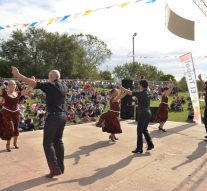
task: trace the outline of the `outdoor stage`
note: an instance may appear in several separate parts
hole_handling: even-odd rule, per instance
[[[135,148],[136,138],[136,126],[135,121],[121,121],[123,133],[118,135],[119,139],[115,144],[108,141],[108,134],[102,133],[100,128],[95,127],[94,123],[66,127],[64,135],[65,151],[65,165],[66,169],[65,174],[53,179],[44,178],[44,174],[48,173],[48,169],[42,146],[42,131],[38,131],[25,133],[21,133],[19,139],[20,150],[12,149],[11,153],[5,152],[5,142],[0,141],[0,191],[80,191],[84,190],[93,191],[183,191],[205,191],[207,187],[207,142],[203,141],[205,133],[203,126],[191,124],[174,122],[167,122],[166,126],[167,132],[163,133],[157,130],[158,124],[150,124],[149,129],[155,145],[155,149],[149,152],[145,152],[147,148],[144,148],[144,153],[140,155],[130,153]]]

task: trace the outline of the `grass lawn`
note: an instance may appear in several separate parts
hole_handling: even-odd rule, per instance
[[[179,112],[169,112],[168,119],[169,121],[184,122],[194,122],[192,121],[187,120],[188,112],[187,108],[188,106],[188,101],[186,101],[187,102],[183,105],[183,110],[185,111]],[[159,106],[160,101],[151,101],[151,105],[152,107],[156,107]],[[187,98],[188,92],[180,92],[179,94],[180,98],[182,95],[185,99],[186,100]],[[205,105],[205,103],[206,102],[202,101],[200,103],[202,113],[203,113]],[[168,103],[170,104],[172,101],[173,96],[169,96],[169,100]]]

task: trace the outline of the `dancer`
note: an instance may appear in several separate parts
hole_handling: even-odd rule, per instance
[[[205,106],[204,115],[203,122],[205,126],[206,134],[207,132],[207,80],[205,83],[203,80],[201,74],[199,74],[198,77],[199,81],[200,81],[202,86],[205,91]],[[204,137],[207,138],[207,135]]]
[[[7,152],[11,152],[10,142],[12,137],[13,137],[13,144],[16,150],[20,147],[17,144],[19,133],[18,129],[19,129],[20,112],[19,109],[18,104],[21,96],[26,95],[28,95],[28,89],[25,89],[21,91],[16,91],[16,85],[15,81],[11,80],[8,83],[7,90],[4,90],[0,89],[0,95],[3,99],[1,105],[2,105],[2,109],[0,112],[0,116],[1,120],[0,125],[0,136],[2,140],[7,140],[6,147]]]
[[[122,90],[126,92],[126,94],[131,95],[136,97],[138,101],[138,110],[139,112],[137,124],[137,145],[136,149],[131,152],[133,153],[143,153],[143,135],[141,134],[144,134],[148,147],[147,150],[150,150],[154,148],[154,145],[149,134],[148,130],[147,130],[151,114],[150,109],[150,93],[148,90],[148,84],[147,80],[143,79],[139,81],[140,87],[140,91],[138,92],[133,92],[122,87],[120,83],[119,86]]]
[[[18,69],[16,67],[12,67],[12,71],[13,75],[35,89],[41,89],[46,95],[46,104],[48,115],[46,119],[45,124],[43,129],[44,131],[43,144],[44,150],[49,168],[51,172],[45,176],[52,179],[55,176],[61,175],[64,171],[64,146],[62,140],[63,133],[66,122],[66,95],[68,90],[66,85],[63,85],[60,81],[60,72],[57,70],[50,70],[48,77],[50,82],[38,82],[34,79],[25,77],[24,75],[20,74]]]
[[[172,85],[169,87],[164,87],[163,91],[161,95],[161,102],[158,109],[156,116],[156,122],[160,123],[159,124],[158,130],[159,129],[161,131],[166,132],[166,128],[165,130],[163,127],[166,122],[168,118],[168,97],[171,93],[173,89],[174,86]]]
[[[100,126],[102,127],[102,131],[105,132],[110,133],[109,139],[114,142],[119,139],[114,135],[117,134],[122,133],[122,131],[119,120],[120,106],[120,101],[124,96],[125,98],[126,93],[124,92],[123,92],[119,94],[117,89],[112,89],[111,92],[112,96],[110,100],[110,107],[109,111],[106,112],[101,115],[99,120],[96,124],[96,126],[100,127]]]

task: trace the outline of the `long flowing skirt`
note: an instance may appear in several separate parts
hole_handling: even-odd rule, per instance
[[[166,104],[161,103],[158,109],[156,116],[156,122],[160,123],[161,122],[166,122],[168,118],[168,105]]]
[[[98,124],[101,124],[102,126],[102,131],[105,132],[109,133],[116,134],[122,133],[122,128],[121,130],[120,122],[118,116],[119,118],[119,113],[111,111],[107,111],[107,112],[102,114],[99,120]]]
[[[10,112],[6,110],[1,110],[0,113],[0,138],[3,140],[9,140],[14,136],[18,136],[19,134],[18,127],[19,129],[19,115],[20,117],[19,111],[15,112]]]

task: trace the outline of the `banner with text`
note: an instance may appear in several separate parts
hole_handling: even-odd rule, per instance
[[[180,61],[184,64],[185,72],[185,76],[189,92],[193,107],[194,111],[194,121],[199,124],[201,124],[201,117],[200,106],[198,92],[197,84],[196,79],[196,75],[193,61],[191,52],[181,56],[180,57]]]

